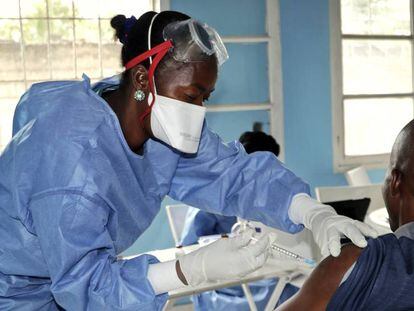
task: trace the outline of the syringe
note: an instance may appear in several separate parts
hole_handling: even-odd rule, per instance
[[[311,266],[315,266],[316,264],[316,262],[312,259],[307,258],[295,253],[288,250],[279,246],[274,243],[273,242],[270,246],[271,250],[285,256],[300,262],[307,264]],[[259,240],[256,238],[252,237],[251,240],[256,242]]]
[[[292,258],[298,261],[305,263],[309,265],[314,266],[316,265],[316,262],[312,259],[307,258],[300,255],[287,250],[281,247],[274,244],[271,244],[271,249],[282,254]]]
[[[304,257],[279,246],[275,243],[271,243],[270,246],[271,250],[279,255],[281,255],[294,260],[307,264],[311,266],[316,266],[316,262],[312,259]],[[232,232],[224,235],[217,234],[215,235],[204,236],[200,237],[198,241],[200,245],[206,245],[219,239],[223,237],[233,237],[238,235],[240,233]],[[251,237],[251,241],[257,242],[258,240],[257,238],[253,237]]]

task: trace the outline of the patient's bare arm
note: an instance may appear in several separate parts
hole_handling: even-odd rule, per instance
[[[330,300],[337,289],[346,272],[358,258],[362,250],[354,245],[347,245],[342,248],[341,255],[337,258],[330,256],[325,259],[317,266],[298,293],[277,309],[278,311],[301,310],[307,310],[312,311],[321,310],[325,310]]]

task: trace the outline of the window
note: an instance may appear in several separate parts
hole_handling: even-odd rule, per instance
[[[113,30],[110,25],[110,20],[115,14],[120,14],[140,16],[144,12],[152,9],[154,4],[153,0],[142,0],[138,1],[122,0],[10,0],[3,4],[0,13],[0,60],[1,64],[0,79],[0,153],[11,138],[13,112],[20,96],[34,83],[47,80],[70,79],[80,79],[84,72],[94,81],[120,72],[120,51],[121,45],[113,41]]]
[[[331,34],[333,128],[334,167],[339,171],[361,164],[370,167],[383,167],[387,164],[392,145],[399,131],[414,116],[413,89],[413,46],[412,19],[412,0],[336,0],[331,2]]]

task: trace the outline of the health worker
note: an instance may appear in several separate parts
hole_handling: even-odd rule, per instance
[[[219,68],[228,57],[223,43],[214,29],[181,13],[166,11],[161,13],[147,12],[138,19],[118,15],[110,21],[122,43],[122,63],[125,69],[121,77],[116,76],[91,85],[88,77],[84,76],[82,81],[63,81],[34,84],[22,97],[14,114],[13,137],[0,158],[0,310],[161,310],[168,297],[167,292],[180,287],[231,278],[238,278],[262,266],[266,260],[268,242],[265,238],[254,244],[250,242],[251,231],[231,239],[223,239],[174,261],[161,263],[153,256],[143,255],[130,260],[118,260],[117,255],[127,249],[149,226],[159,211],[161,202],[166,195],[209,212],[255,220],[292,233],[300,231],[304,226],[311,229],[323,253],[337,255],[340,251],[340,236],[344,234],[360,247],[366,246],[364,235],[376,235],[369,227],[336,214],[333,209],[310,198],[308,185],[286,168],[273,154],[264,152],[248,155],[239,142],[225,144],[205,123],[206,108],[202,105],[214,90]]]

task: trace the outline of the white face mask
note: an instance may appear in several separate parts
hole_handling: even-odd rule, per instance
[[[154,104],[151,111],[151,129],[155,137],[176,149],[185,153],[197,153],[202,129],[206,111],[205,107],[198,106],[167,97],[156,94]],[[148,102],[151,102],[151,95],[150,93]]]

